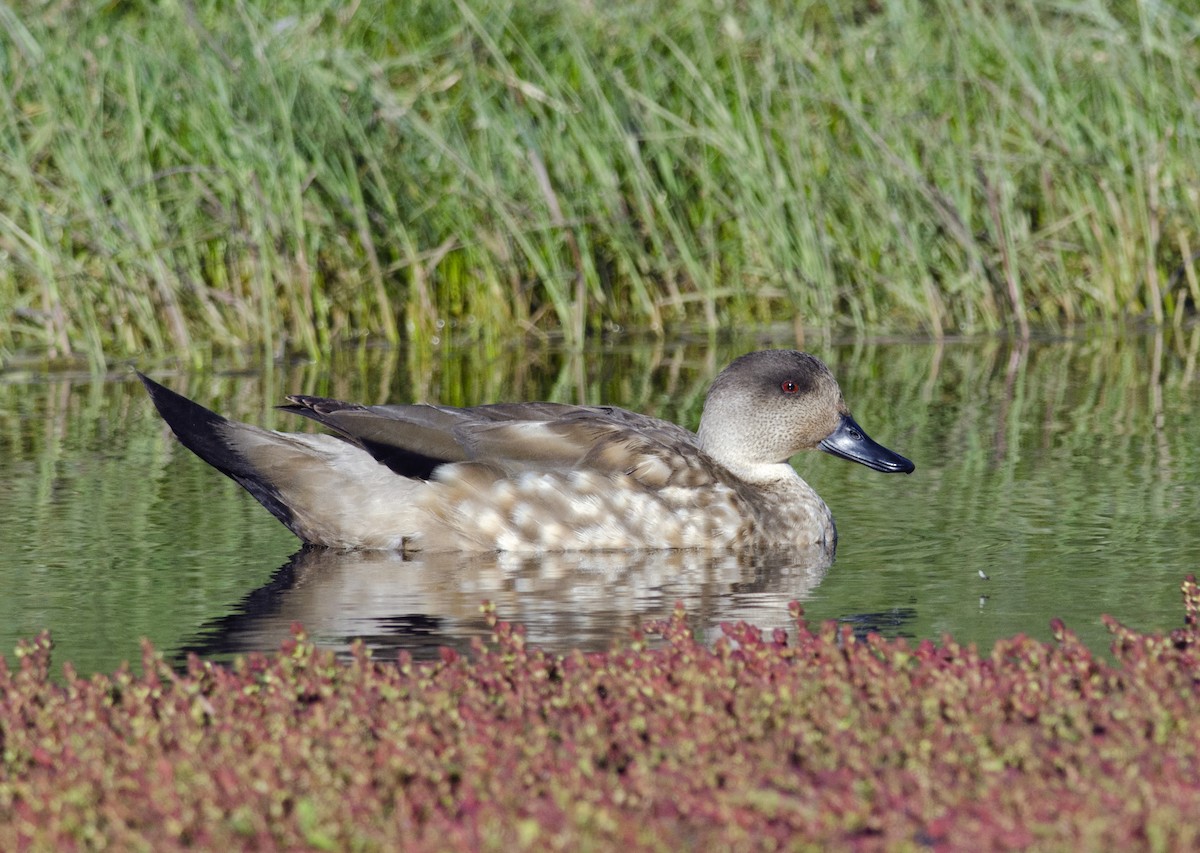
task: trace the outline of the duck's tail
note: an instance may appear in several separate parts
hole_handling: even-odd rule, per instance
[[[159,412],[183,444],[202,459],[237,482],[305,543],[330,547],[392,550],[416,547],[411,541],[418,526],[419,508],[415,507],[414,495],[425,484],[396,473],[357,444],[328,434],[283,433],[227,419],[138,373]]]
[[[182,444],[206,462],[241,485],[289,529],[305,538],[297,529],[294,514],[277,486],[268,480],[243,451],[248,432],[271,433],[253,426],[232,421],[171,390],[138,372],[138,377],[145,387],[158,411]]]

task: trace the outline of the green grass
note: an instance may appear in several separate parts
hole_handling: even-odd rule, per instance
[[[455,332],[496,339],[524,331],[561,335],[571,344],[615,326],[655,331],[742,326],[788,319],[812,328],[945,334],[1142,318],[1178,325],[1200,304],[1195,257],[1200,219],[1200,16],[1186,3],[895,0],[888,2],[741,3],[377,2],[220,3],[163,1],[90,4],[20,2],[0,7],[7,38],[0,49],[0,358],[22,352],[105,361],[151,350],[200,360],[215,349],[322,352],[334,341],[356,336],[429,340]]]

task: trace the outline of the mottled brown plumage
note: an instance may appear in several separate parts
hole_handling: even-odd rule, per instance
[[[281,433],[227,420],[143,377],[157,408],[186,446],[244,486],[305,542],[333,547],[408,550],[600,550],[647,548],[735,548],[822,547],[832,554],[837,535],[827,506],[786,461],[798,451],[818,448],[882,471],[911,472],[913,463],[872,442],[850,417],[836,382],[822,361],[802,352],[780,350],[751,353],[735,361],[718,376],[709,391],[698,434],[666,421],[612,407],[585,407],[548,403],[519,403],[460,408],[426,405],[364,406],[316,397],[292,396],[287,410],[320,422],[337,436]]]

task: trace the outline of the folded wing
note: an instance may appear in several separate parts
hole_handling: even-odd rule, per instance
[[[707,468],[692,432],[669,422],[612,407],[589,407],[550,403],[501,404],[464,408],[424,405],[363,406],[319,397],[291,396],[285,410],[315,420],[355,444],[401,476],[430,480],[441,465],[460,462],[484,464],[509,477],[524,471],[558,471],[587,470],[611,474],[628,474],[656,488],[668,485],[686,472],[688,485],[694,485],[697,476]]]

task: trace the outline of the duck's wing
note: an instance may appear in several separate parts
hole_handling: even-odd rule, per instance
[[[629,474],[657,486],[668,484],[679,471],[701,469],[703,457],[692,432],[669,422],[613,407],[590,407],[551,403],[513,403],[461,408],[427,405],[362,406],[316,397],[292,396],[286,410],[316,420],[367,451],[380,462],[403,476],[429,479],[440,465],[458,462],[482,463],[510,475],[528,470],[582,470]]]
[[[457,438],[468,450],[471,460],[486,462],[510,473],[526,470],[588,471],[605,474],[626,474],[654,488],[676,483],[679,472],[705,470],[707,458],[699,448],[695,434],[673,423],[614,407],[586,407],[562,406],[544,412],[547,417],[528,420],[521,417],[487,422],[474,420],[458,425],[455,430]]]
[[[396,406],[364,406],[321,397],[295,395],[287,397],[291,404],[280,409],[314,420],[367,451],[371,456],[400,475],[418,479],[428,479],[436,468],[447,463],[468,461],[465,451],[451,433],[456,421],[455,410],[443,407],[420,405]]]

